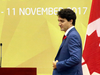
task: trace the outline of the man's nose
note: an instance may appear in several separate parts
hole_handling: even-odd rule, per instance
[[[59,27],[61,25],[60,21],[59,23]]]

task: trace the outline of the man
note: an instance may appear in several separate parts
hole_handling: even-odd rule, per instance
[[[64,35],[63,40],[58,52],[56,57],[55,60],[54,62],[53,60],[53,75],[83,75],[82,70],[81,60],[82,56],[82,47],[81,38],[79,34],[75,28],[74,26],[75,26],[76,15],[73,10],[69,9],[63,9],[59,11],[58,12],[58,19],[59,25],[61,29],[61,31],[64,31],[65,33],[65,37]]]

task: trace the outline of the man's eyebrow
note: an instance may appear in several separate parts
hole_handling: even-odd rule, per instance
[[[58,21],[63,21],[62,19],[60,20],[58,18]]]

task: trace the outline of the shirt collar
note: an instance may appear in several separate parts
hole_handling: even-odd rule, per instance
[[[71,27],[65,32],[65,36],[67,36],[68,32],[73,28],[75,27],[73,26]]]

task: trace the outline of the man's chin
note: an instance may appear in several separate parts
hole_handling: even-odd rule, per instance
[[[61,31],[64,31],[62,28]]]

